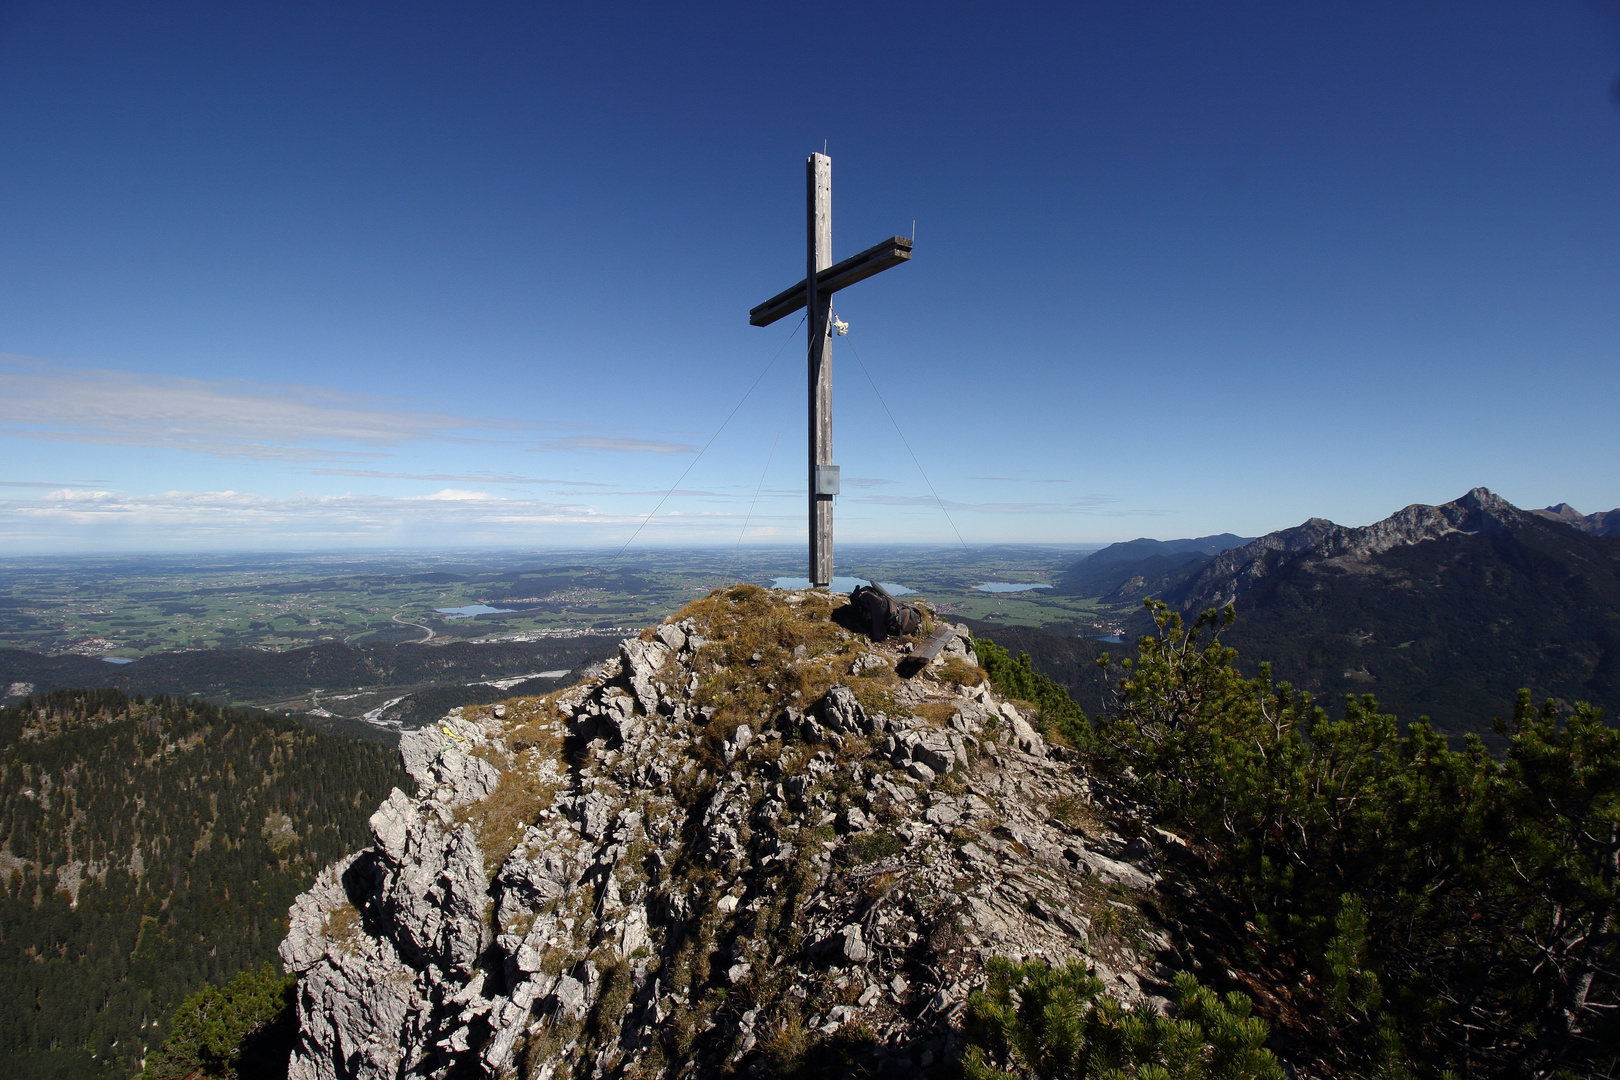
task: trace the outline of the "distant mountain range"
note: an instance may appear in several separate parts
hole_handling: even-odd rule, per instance
[[[1584,516],[1566,503],[1559,503],[1544,509],[1530,511],[1534,514],[1568,524],[1584,532],[1611,536],[1620,535],[1620,509],[1603,512],[1598,512]]]
[[[1207,563],[1211,557],[1249,542],[1250,538],[1224,533],[1219,535],[1190,539],[1163,541],[1143,538],[1115,544],[1091,554],[1072,567],[1060,580],[1057,591],[1076,595],[1123,599],[1135,599],[1161,591]]]
[[[1528,686],[1538,699],[1586,700],[1620,714],[1620,511],[1582,516],[1564,503],[1542,510],[1523,511],[1481,487],[1450,503],[1410,506],[1375,524],[1352,529],[1320,518],[1246,542],[1232,536],[1116,544],[1076,563],[1063,579],[1063,589],[1116,605],[1129,642],[1152,626],[1140,607],[1143,597],[1157,597],[1188,616],[1233,602],[1240,618],[1225,639],[1239,649],[1245,667],[1271,660],[1277,675],[1335,705],[1347,693],[1374,692],[1383,706],[1407,721],[1428,714],[1443,731],[1489,733],[1491,717],[1510,713],[1517,689]],[[1078,653],[1095,650],[1053,642],[1046,648],[1054,678],[1065,678],[1094,702],[1097,690]],[[1038,635],[1019,634],[1020,644],[1041,661]]]

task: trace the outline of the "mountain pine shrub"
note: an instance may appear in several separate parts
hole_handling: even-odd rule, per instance
[[[296,1038],[294,1006],[296,976],[282,976],[268,962],[259,969],[241,972],[222,988],[209,986],[187,998],[174,1013],[169,1035],[158,1052],[149,1058],[140,1080],[269,1080],[286,1077],[288,1060]]]
[[[1263,1046],[1268,1034],[1266,1024],[1250,1015],[1251,1002],[1235,992],[1223,998],[1184,972],[1175,981],[1176,1006],[1174,1019],[1143,1010],[1128,1011],[1076,962],[1056,969],[1039,960],[1020,964],[997,958],[987,964],[988,986],[970,996],[966,1024],[969,1042],[963,1061],[968,1080],[1282,1080],[1283,1073],[1273,1054]]]
[[[1522,691],[1512,721],[1497,723],[1509,749],[1494,759],[1474,736],[1456,750],[1424,720],[1402,727],[1368,695],[1349,698],[1338,720],[1260,665],[1255,676],[1244,676],[1218,635],[1236,616],[1205,612],[1189,627],[1163,604],[1149,602],[1160,633],[1143,639],[1137,657],[1112,671],[1110,708],[1092,720],[1091,773],[1139,805],[1159,824],[1187,835],[1211,858],[1211,886],[1225,898],[1225,927],[1209,939],[1227,941],[1231,966],[1264,969],[1295,1015],[1313,1018],[1307,1032],[1321,1066],[1345,1075],[1433,1074],[1610,1075],[1620,1060],[1620,735],[1589,705],[1534,707]]]
[[[1089,745],[1091,733],[1087,716],[1065,688],[1035,668],[1027,651],[1015,657],[988,638],[975,638],[974,648],[980,664],[1000,693],[1008,697],[1031,703],[1038,708],[1036,724],[1047,737],[1056,735],[1070,745],[1080,747]]]

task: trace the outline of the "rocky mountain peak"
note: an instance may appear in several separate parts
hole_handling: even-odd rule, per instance
[[[1267,534],[1244,546],[1221,553],[1171,598],[1185,610],[1220,606],[1230,602],[1281,567],[1307,560],[1343,568],[1394,548],[1440,539],[1451,534],[1503,534],[1529,520],[1529,515],[1483,487],[1476,487],[1457,499],[1440,505],[1412,504],[1378,522],[1362,527],[1343,527],[1323,518],[1312,518],[1297,527]]]
[[[1580,531],[1596,535],[1620,535],[1620,509],[1584,515],[1566,502],[1560,502],[1544,509],[1532,510],[1531,514],[1542,518],[1567,524]]]
[[[1146,1007],[1164,1007],[1155,953],[1171,942],[1129,898],[1153,885],[1159,838],[1093,804],[1089,781],[1064,751],[1043,739],[1026,707],[1000,698],[985,682],[966,629],[939,624],[943,647],[926,665],[912,655],[919,638],[874,644],[852,628],[842,596],[740,587],[711,594],[666,623],[624,641],[595,678],[549,696],[451,712],[439,723],[404,736],[400,754],[420,788],[415,798],[396,790],[371,818],[374,845],[331,866],[293,908],[281,956],[298,978],[299,1041],[289,1075],[297,1080],[361,1077],[715,1075],[888,1069],[926,1075],[952,1055],[966,998],[992,956],[1086,961],[1118,996]]]
[[[1477,487],[1455,500],[1454,505],[1480,513],[1488,514],[1504,519],[1514,519],[1521,518],[1525,512],[1483,487]]]

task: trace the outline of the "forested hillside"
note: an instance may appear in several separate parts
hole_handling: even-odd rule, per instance
[[[321,867],[365,842],[367,818],[393,787],[412,788],[390,748],[313,732],[289,720],[218,708],[196,700],[129,698],[117,690],[64,690],[0,711],[0,1017],[0,1073],[8,1077],[128,1076],[139,1070],[144,1053],[160,1044],[168,1018],[185,995],[271,959],[285,930],[288,905]]]
[[[1060,592],[1133,601],[1146,594],[1154,594],[1198,571],[1216,555],[1249,542],[1250,538],[1224,533],[1205,537],[1166,541],[1143,538],[1114,544],[1086,556],[1064,573],[1058,587]]]
[[[1528,687],[1534,700],[1588,701],[1615,715],[1620,704],[1620,542],[1519,510],[1486,490],[1477,489],[1448,504],[1409,507],[1372,526],[1352,530],[1321,521],[1278,533],[1217,556],[1201,574],[1160,597],[1188,618],[1234,599],[1241,616],[1229,639],[1245,656],[1269,659],[1279,676],[1336,704],[1347,694],[1371,693],[1402,717],[1428,716],[1448,736],[1477,733],[1497,746],[1488,718],[1511,714],[1518,689]],[[1145,613],[1134,624],[1142,631],[1150,630]]]
[[[448,686],[458,691],[453,704],[472,703],[481,689],[490,701],[510,696],[489,687],[473,687],[468,684],[552,670],[568,670],[607,654],[616,638],[590,635],[528,642],[373,645],[351,646],[334,642],[280,652],[252,648],[163,652],[123,664],[107,664],[97,657],[76,655],[47,655],[20,649],[0,648],[0,694],[13,683],[41,692],[68,687],[115,688],[130,693],[139,691],[203,697],[224,702],[263,705],[320,691],[358,691],[366,688]],[[544,688],[554,688],[556,679],[542,680]]]
[[[1027,654],[1035,670],[1059,683],[1089,715],[1104,709],[1106,702],[1107,679],[1096,661],[1107,652],[1120,658],[1135,655],[1135,638],[1128,642],[1105,642],[1077,635],[1072,627],[1054,628],[998,625],[970,619],[963,621],[978,639],[991,640],[1014,655]]]
[[[1241,616],[1228,638],[1244,657],[1269,660],[1279,678],[1311,693],[1337,715],[1347,695],[1373,694],[1402,718],[1428,717],[1437,729],[1455,740],[1473,733],[1500,751],[1506,742],[1491,729],[1491,717],[1510,715],[1521,687],[1538,700],[1585,701],[1620,714],[1620,539],[1601,533],[1606,516],[1560,517],[1550,511],[1524,512],[1482,488],[1446,504],[1409,506],[1372,525],[1350,529],[1319,518],[1210,555],[1211,538],[1160,544],[1138,540],[1090,555],[1065,575],[1065,587],[1097,595],[1125,628],[1118,654],[1155,629],[1144,598],[1160,599],[1187,619],[1232,602]],[[1039,668],[1066,685],[1089,710],[1098,707],[1093,660],[1109,645],[1073,640],[1078,625],[1035,630],[974,626],[1030,654]]]

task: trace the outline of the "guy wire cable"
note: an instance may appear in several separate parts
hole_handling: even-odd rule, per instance
[[[851,343],[845,340],[850,350],[889,417],[898,434],[935,498],[937,503],[951,525],[966,553],[971,554],[971,550],[962,537],[943,501],[939,496],[892,412],[877,387],[871,375]]]
[[[763,379],[792,340],[790,335],[719,427],[704,445],[671,487],[609,562],[609,566],[613,565],[677,488],[711,445],[715,441]],[[807,316],[803,316],[795,327],[794,334],[802,326]]]
[[[753,512],[767,476],[770,463],[774,457],[774,452],[779,444],[780,437],[793,402],[791,393],[783,409],[781,420],[768,455],[758,484],[732,554],[732,559],[728,564],[726,571],[728,577],[732,565],[739,550]]]
[[[794,395],[790,392],[784,406],[781,419],[758,484],[737,541],[722,577],[721,589],[716,590],[716,603],[712,607],[705,628],[705,637],[709,634],[719,601],[719,595],[724,589],[744,537],[758,498],[762,490],[772,460],[794,400]]]

